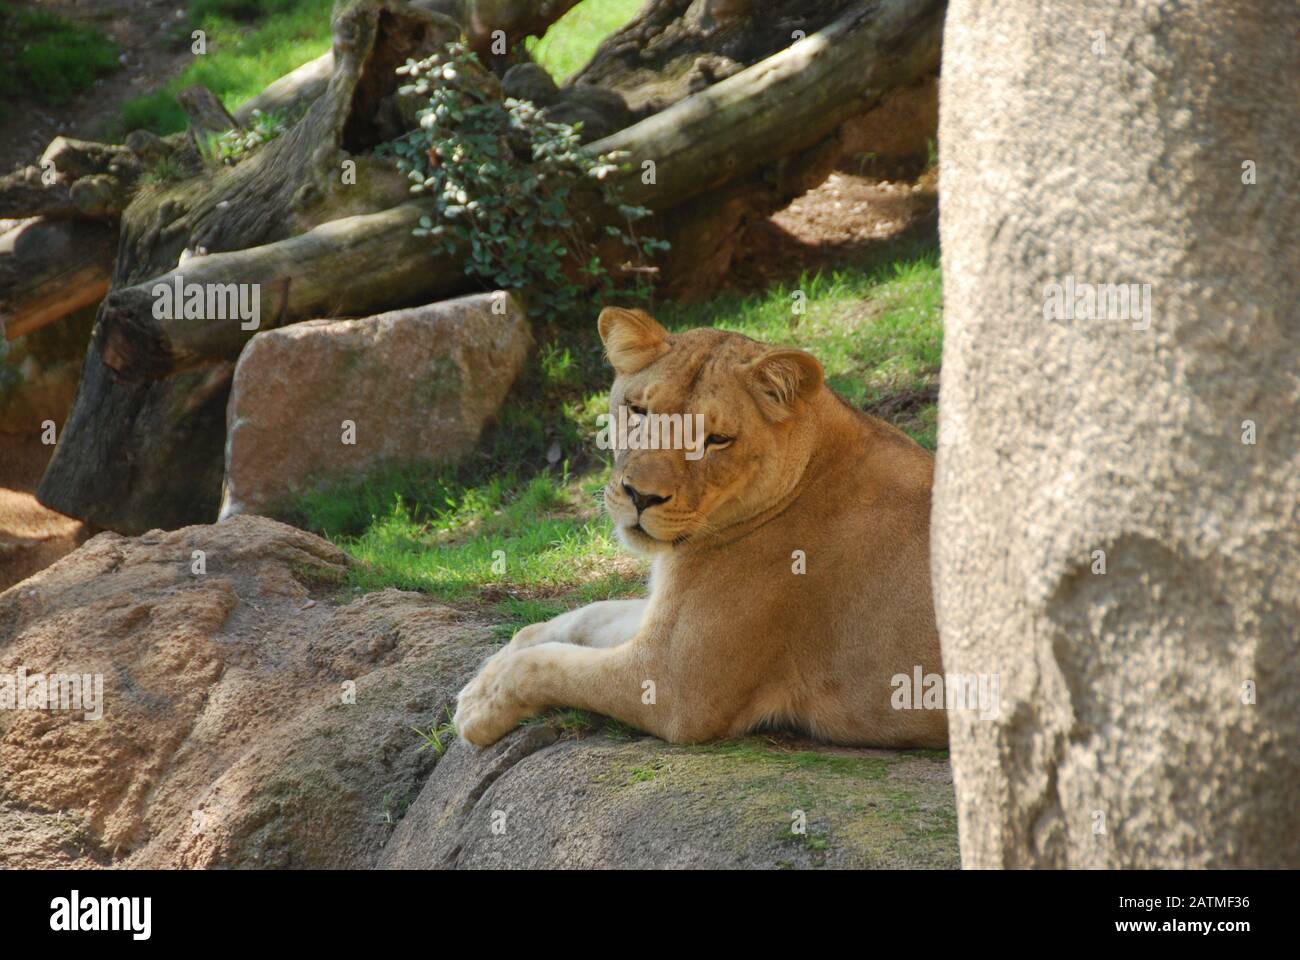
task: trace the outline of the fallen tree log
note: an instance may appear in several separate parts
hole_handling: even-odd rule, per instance
[[[588,146],[595,153],[627,152],[634,160],[634,170],[618,184],[624,200],[662,211],[819,142],[849,119],[865,112],[893,88],[914,81],[937,67],[945,3],[941,0],[888,0],[864,9],[855,9],[827,27],[767,59],[624,130]],[[644,161],[654,162],[654,180],[641,176]]]
[[[649,116],[789,47],[794,40],[813,34],[852,9],[870,10],[861,0],[653,0],[600,44],[591,60],[567,81],[570,86],[591,85],[618,91],[633,109]]]
[[[23,224],[0,237],[0,324],[8,341],[30,333],[83,307],[99,302],[108,291],[117,247],[117,230],[111,224],[84,220],[52,220],[38,219]]]
[[[447,16],[459,22],[469,38],[471,46],[485,63],[489,62],[494,31],[501,31],[512,53],[527,36],[543,36],[548,28],[576,4],[579,0],[509,0],[505,3],[500,0],[417,0],[411,5]],[[302,65],[274,82],[234,111],[234,119],[241,125],[249,122],[255,110],[264,113],[293,113],[322,94],[328,86],[334,67],[334,53],[330,51]]]
[[[114,292],[101,313],[94,337],[105,363],[126,381],[158,378],[216,360],[234,360],[255,332],[310,318],[357,315],[451,294],[464,285],[464,272],[458,259],[434,256],[427,240],[412,235],[421,217],[432,213],[432,201],[416,201],[373,214],[332,220],[308,232],[267,245],[189,259],[167,274]],[[186,318],[183,300],[171,291],[187,289],[205,291],[235,286],[240,285],[256,292],[256,318],[241,317],[223,299],[219,317],[206,309],[202,323]],[[173,304],[172,316],[158,317],[155,305],[162,294]],[[218,289],[220,296],[237,295],[237,291]]]
[[[272,83],[259,94],[247,101],[234,111],[234,118],[241,126],[251,120],[255,110],[264,114],[279,113],[285,114],[294,112],[319,97],[327,88],[334,69],[334,53],[330,51],[306,63]]]

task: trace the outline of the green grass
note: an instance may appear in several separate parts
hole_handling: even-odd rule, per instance
[[[562,82],[586,64],[594,53],[600,42],[631,19],[643,4],[644,0],[586,0],[576,6],[550,28],[543,38],[530,38],[526,46],[532,56],[551,73],[557,82]]]
[[[175,100],[175,93],[195,83],[207,86],[233,111],[278,78],[329,50],[332,0],[192,0],[187,21],[179,21],[168,37],[178,51],[191,48],[191,30],[204,29],[207,40],[207,54],[195,56],[182,73],[158,90],[124,103],[113,133],[120,135],[135,129],[146,129],[162,135],[185,129],[186,117]],[[553,25],[541,41],[529,40],[533,56],[558,79],[563,79],[585,63],[601,40],[635,13],[641,0],[586,0]]]
[[[203,84],[217,94],[231,111],[263,90],[269,83],[330,49],[329,23],[333,0],[192,0],[187,21],[180,21],[168,36],[177,50],[190,50],[192,29],[205,30],[207,47],[204,55],[195,55],[182,73],[158,90],[127,102],[122,108],[117,133],[143,128],[162,135],[185,129],[186,119],[174,96],[188,85]]]
[[[903,416],[886,416],[929,449],[934,450],[937,409],[929,394],[933,393],[942,352],[942,286],[936,252],[924,251],[918,255],[869,272],[845,268],[803,277],[797,283],[777,285],[759,296],[723,298],[691,306],[660,309],[658,318],[674,331],[707,324],[736,332],[773,344],[809,350],[822,362],[830,386],[853,405],[871,410],[891,399],[914,397]],[[794,311],[801,293],[804,313]]]
[[[95,79],[118,68],[118,50],[98,29],[69,22],[45,11],[18,8],[9,3],[0,3],[0,117],[9,99],[18,96],[29,96],[45,106],[59,107],[91,87]]]
[[[445,601],[485,605],[500,622],[499,637],[504,640],[517,628],[593,600],[641,594],[645,568],[619,545],[597,498],[608,477],[609,462],[593,441],[611,376],[592,322],[574,328],[540,330],[542,342],[502,418],[469,461],[452,470],[397,470],[381,473],[362,483],[326,488],[298,501],[293,520],[338,542],[360,563],[349,573],[353,590],[369,591],[391,586],[424,592]],[[830,384],[855,405],[870,407],[915,395],[921,398],[890,417],[924,445],[934,448],[935,403],[925,389],[933,388],[941,354],[941,280],[934,252],[923,252],[873,273],[844,269],[805,277],[797,285],[776,287],[760,296],[726,296],[695,305],[662,304],[654,313],[672,330],[708,325],[739,332],[770,343],[808,349],[824,363]],[[806,311],[792,312],[795,289],[806,295]]]

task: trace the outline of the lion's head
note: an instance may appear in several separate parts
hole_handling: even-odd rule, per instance
[[[616,375],[610,395],[611,437],[616,437],[614,468],[605,492],[606,507],[623,539],[633,548],[646,553],[675,549],[725,536],[729,530],[780,507],[798,486],[815,446],[816,422],[810,405],[824,389],[822,368],[814,356],[798,350],[772,348],[741,335],[705,328],[671,335],[645,311],[611,307],[603,310],[597,324]],[[626,434],[616,432],[622,424],[629,428]]]

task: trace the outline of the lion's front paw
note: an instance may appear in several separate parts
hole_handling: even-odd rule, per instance
[[[508,649],[495,655],[484,664],[477,676],[457,694],[457,707],[453,722],[460,737],[480,749],[492,745],[531,713],[512,686],[511,669],[515,657]]]

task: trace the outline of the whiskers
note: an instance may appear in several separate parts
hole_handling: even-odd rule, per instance
[[[690,540],[697,540],[717,536],[721,531],[703,515],[693,514],[687,522],[682,532],[673,537],[670,542],[674,546],[679,546]]]

